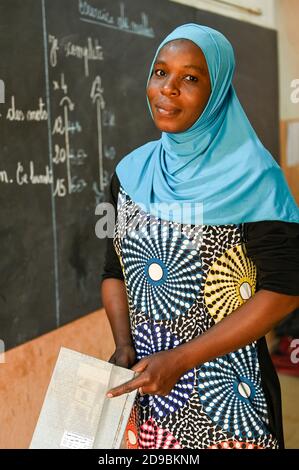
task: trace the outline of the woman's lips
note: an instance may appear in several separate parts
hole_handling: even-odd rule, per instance
[[[177,115],[180,111],[180,109],[176,108],[172,108],[166,109],[162,107],[156,106],[157,113],[161,115],[161,116],[170,117]]]

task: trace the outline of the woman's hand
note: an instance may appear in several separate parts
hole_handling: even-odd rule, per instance
[[[111,357],[110,358],[108,362],[121,367],[128,368],[128,369],[132,367],[136,362],[136,353],[133,345],[129,344],[128,345],[118,346],[116,347],[115,351]]]
[[[180,362],[178,353],[175,349],[165,350],[143,358],[130,369],[140,373],[137,377],[119,386],[112,389],[107,392],[107,397],[115,397],[132,391],[138,388],[142,388],[142,394],[151,394],[165,396],[169,394],[182,375],[186,372]]]

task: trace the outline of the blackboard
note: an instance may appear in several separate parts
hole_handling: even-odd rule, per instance
[[[96,204],[105,200],[109,178],[118,161],[128,152],[147,141],[159,138],[159,133],[154,126],[147,107],[145,89],[148,70],[157,46],[174,27],[187,22],[198,22],[220,29],[230,38],[236,50],[237,68],[235,83],[238,94],[256,130],[269,150],[278,158],[278,102],[276,33],[271,30],[251,25],[164,0],[85,0],[0,0],[0,78],[5,86],[5,101],[0,107],[0,335],[7,350],[54,329],[101,307],[99,280],[104,258],[105,240],[96,237],[95,228],[98,217],[95,213]]]

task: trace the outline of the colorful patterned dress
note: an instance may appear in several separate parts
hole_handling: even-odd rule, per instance
[[[197,337],[235,310],[253,295],[257,288],[257,267],[246,252],[243,225],[190,225],[162,220],[145,212],[134,202],[120,185],[117,195],[117,215],[113,243],[121,268],[127,291],[131,331],[138,360],[149,355],[174,348]],[[283,448],[279,383],[263,338],[240,349],[186,371],[167,396],[137,394],[125,434],[128,448],[154,449],[159,448],[239,448]],[[114,185],[118,176],[114,175]]]

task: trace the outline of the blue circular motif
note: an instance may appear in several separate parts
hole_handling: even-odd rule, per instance
[[[225,431],[231,433],[239,439],[246,438],[252,438],[270,433],[266,426],[268,424],[267,405],[261,383],[261,379],[258,360],[255,346],[246,346],[246,347],[206,363],[199,367],[198,373],[199,389],[199,397],[206,413],[209,415],[213,422],[219,426]]]
[[[150,226],[150,233],[143,227],[139,232],[132,230],[124,237],[122,242],[123,260],[126,278],[134,306],[141,312],[145,312],[158,320],[170,319],[182,314],[189,310],[198,296],[202,280],[202,267],[199,252],[188,238],[180,231],[167,224],[163,226],[154,219]]]
[[[171,391],[167,396],[149,395],[140,396],[140,404],[143,406],[150,406],[152,413],[155,418],[160,418],[174,412],[183,406],[189,398],[192,393],[195,377],[193,369],[186,372],[175,385]],[[146,323],[138,325],[134,333],[134,341],[137,359],[139,360],[144,357],[148,356],[157,352],[172,349],[180,343],[175,337],[164,325],[154,324],[151,327]]]
[[[153,286],[157,285],[161,285],[165,283],[167,279],[168,273],[167,265],[157,258],[153,257],[154,258],[151,258],[146,262],[144,270],[146,278],[149,284],[153,285]]]

